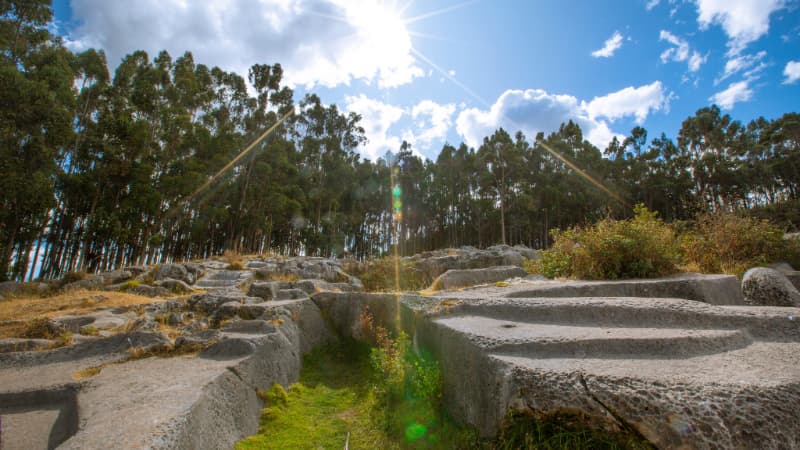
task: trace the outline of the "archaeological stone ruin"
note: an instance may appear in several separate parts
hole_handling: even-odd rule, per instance
[[[304,353],[347,336],[359,338],[359,316],[367,310],[387,329],[407,332],[417,348],[426,348],[439,360],[443,372],[443,406],[457,421],[474,426],[482,437],[495,437],[513,411],[543,417],[563,411],[578,411],[610,430],[629,430],[661,448],[800,448],[800,305],[797,272],[787,265],[748,272],[741,284],[735,276],[687,274],[658,279],[591,282],[551,280],[529,275],[520,267],[523,258],[535,258],[533,249],[500,246],[485,250],[462,248],[405,258],[435,281],[428,290],[417,293],[366,293],[359,279],[346,272],[339,261],[311,257],[245,259],[239,268],[220,261],[128,268],[75,282],[83,288],[115,290],[122,286],[158,300],[135,307],[103,308],[100,300],[94,313],[53,317],[46,325],[75,335],[72,345],[54,347],[48,339],[0,339],[0,405],[2,449],[183,448],[206,449],[230,448],[239,440],[256,432],[263,403],[256,392],[277,383],[285,386],[297,380]],[[159,324],[169,324],[178,335],[164,335]],[[169,299],[173,293],[189,293]]]

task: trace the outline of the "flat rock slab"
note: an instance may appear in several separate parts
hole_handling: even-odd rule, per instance
[[[489,283],[493,283],[517,277],[524,277],[528,275],[526,271],[518,266],[500,266],[475,269],[450,269],[435,279],[431,287],[434,290],[447,290],[467,287]]]
[[[722,306],[678,298],[602,297],[612,292],[629,294],[646,288],[648,293],[684,293],[686,279],[666,279],[635,286],[636,282],[540,282],[518,281],[506,287],[490,286],[424,297],[404,296],[401,300],[402,315],[415,324],[415,342],[430,349],[439,358],[443,376],[443,404],[458,419],[475,425],[483,436],[495,436],[512,410],[548,415],[562,410],[580,410],[614,427],[632,427],[660,448],[800,448],[800,368],[796,356],[800,350],[800,308],[738,305]],[[689,277],[695,293],[711,293],[706,277]],[[724,277],[711,277],[710,286],[727,282]],[[584,297],[567,297],[567,293],[583,293]]]
[[[436,296],[462,297],[479,296],[518,298],[545,297],[629,297],[652,298],[677,298],[697,301],[717,305],[745,305],[738,279],[732,275],[712,275],[687,273],[663,278],[604,281],[558,281],[546,280],[542,281],[526,279],[515,281],[507,286],[471,289],[467,289],[456,293],[441,293]]]

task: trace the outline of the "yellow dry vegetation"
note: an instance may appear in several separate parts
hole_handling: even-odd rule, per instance
[[[24,328],[26,321],[37,318],[51,318],[74,314],[85,314],[104,308],[140,305],[160,300],[158,297],[153,298],[122,292],[108,291],[71,290],[53,296],[45,297],[21,297],[0,301],[0,338],[17,336]]]

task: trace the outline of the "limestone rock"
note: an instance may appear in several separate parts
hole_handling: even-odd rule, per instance
[[[189,272],[185,266],[181,264],[176,264],[167,264],[161,265],[155,275],[155,280],[163,280],[168,278],[182,281],[190,285],[195,283],[195,275]]]
[[[523,277],[527,276],[527,272],[519,266],[501,266],[479,269],[450,270],[439,276],[434,282],[432,286],[433,290],[446,290],[497,282],[516,277]]]
[[[800,307],[800,293],[792,284],[785,275],[774,269],[762,267],[757,267],[748,270],[744,275],[742,281],[742,290],[746,303],[753,305],[774,306],[789,306]]]
[[[182,294],[191,292],[192,288],[184,281],[170,278],[166,278],[154,282],[154,286],[162,287],[169,290],[171,292],[178,294]]]

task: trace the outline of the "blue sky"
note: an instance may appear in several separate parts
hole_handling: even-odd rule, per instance
[[[299,101],[304,92],[317,92],[323,101],[362,115],[369,142],[361,154],[372,159],[388,150],[396,151],[404,138],[421,154],[434,160],[444,143],[479,145],[481,138],[501,126],[513,132],[520,128],[532,139],[537,131],[551,132],[565,120],[577,120],[588,139],[603,150],[613,135],[626,135],[636,124],[647,128],[650,139],[664,133],[675,139],[682,121],[700,108],[716,103],[736,119],[774,118],[797,109],[800,92],[800,2],[796,0],[705,0],[525,1],[499,0],[468,1],[352,0],[141,0],[137,2],[97,0],[55,0],[56,28],[74,51],[89,47],[104,48],[113,68],[126,53],[142,48],[152,55],[165,48],[175,57],[190,49],[197,62],[245,74],[253,63],[281,63]]]

